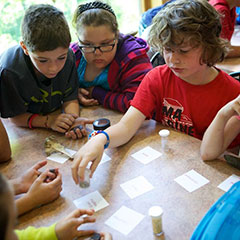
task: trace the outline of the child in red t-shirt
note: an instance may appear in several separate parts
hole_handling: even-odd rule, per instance
[[[149,44],[160,51],[165,60],[166,65],[156,67],[149,72],[144,78],[137,91],[129,109],[119,123],[108,128],[103,132],[93,137],[76,153],[72,169],[72,173],[75,183],[78,183],[78,172],[82,181],[84,177],[84,170],[88,163],[92,161],[91,170],[93,174],[101,159],[104,148],[109,147],[117,147],[129,141],[137,131],[146,118],[152,118],[164,125],[192,136],[202,139],[204,133],[219,110],[226,104],[240,94],[240,83],[230,76],[214,66],[214,64],[224,59],[227,52],[227,42],[219,37],[221,29],[220,15],[207,1],[197,0],[191,1],[177,0],[170,3],[155,16],[149,35]]]

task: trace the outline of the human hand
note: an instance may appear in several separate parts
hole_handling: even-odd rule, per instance
[[[81,137],[87,136],[86,124],[92,124],[94,121],[95,120],[79,117],[77,118],[76,118],[74,122],[69,131],[65,133],[65,136],[69,138],[76,139],[83,138]]]
[[[48,170],[45,170],[34,182],[26,194],[26,197],[32,205],[31,209],[32,208],[48,203],[58,198],[62,189],[62,178],[61,174],[57,171],[56,170],[57,175],[53,180],[52,178],[54,173],[52,173]],[[46,181],[46,179],[51,179],[51,181]]]
[[[84,175],[85,169],[89,162],[92,162],[91,167],[90,166],[91,174],[90,176],[91,178],[98,165],[101,160],[104,149],[104,146],[106,139],[105,135],[101,134],[100,134],[91,138],[86,144],[81,147],[79,151],[75,154],[72,167],[71,166],[73,180],[77,185],[79,182],[78,177],[78,175],[83,182],[84,180]]]
[[[79,226],[80,226],[85,223],[92,223],[96,221],[96,219],[92,217],[88,217],[93,215],[94,214],[94,210],[81,209],[77,209],[70,214],[65,218],[60,220],[56,225],[55,229],[58,240],[72,240],[72,239],[77,237],[86,236],[94,233],[94,230],[78,230]],[[82,216],[87,214],[89,216],[82,217]]]
[[[34,165],[23,174],[23,175],[18,178],[13,180],[15,193],[16,194],[26,193],[29,189],[33,183],[38,177],[38,176],[42,173],[38,170],[47,164],[47,161],[45,160],[40,162],[39,162]],[[52,179],[53,175],[52,177],[53,173],[50,176]]]
[[[83,88],[79,88],[78,91],[78,97],[80,104],[84,105],[85,106],[92,106],[99,105],[98,101],[96,99],[92,98],[92,93],[93,87],[87,89]]]
[[[220,110],[220,114],[221,113],[228,118],[232,117],[234,115],[239,115],[240,117],[240,94],[239,96],[228,103]]]
[[[78,115],[74,114],[60,113],[62,114],[57,114],[51,115],[51,114],[49,115],[48,126],[53,130],[61,133],[65,133],[73,124],[76,118],[78,118]]]
[[[107,232],[103,232],[99,234],[101,234],[101,240],[112,240],[112,237],[110,233]]]

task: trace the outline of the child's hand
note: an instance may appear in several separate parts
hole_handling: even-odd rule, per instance
[[[75,120],[78,116],[74,114],[70,114],[62,113],[57,115],[55,114],[53,115],[49,115],[48,126],[50,128],[55,131],[62,133],[64,133],[72,126],[75,121]]]
[[[86,124],[91,124],[95,121],[90,119],[79,117],[75,119],[74,123],[71,127],[69,131],[65,133],[65,136],[69,138],[76,139],[83,138],[81,137],[87,136],[88,133],[86,129]]]
[[[112,237],[110,233],[104,232],[106,233],[101,233],[101,240],[112,240]]]
[[[80,104],[81,104],[85,106],[90,106],[99,105],[98,101],[97,100],[92,98],[91,94],[92,90],[92,88],[88,89],[88,90],[83,88],[79,88],[78,91],[78,97]]]
[[[17,194],[26,193],[29,189],[33,183],[38,177],[38,176],[42,173],[38,170],[47,164],[47,161],[45,160],[40,162],[39,162],[25,172],[23,175],[16,179],[12,180],[14,186],[15,194]]]
[[[228,103],[219,111],[220,113],[221,114],[226,117],[229,118],[234,115],[240,115],[240,94],[238,97]]]
[[[77,209],[70,214],[65,218],[57,222],[55,229],[58,240],[71,240],[76,237],[86,236],[94,233],[94,230],[78,230],[79,226],[80,226],[85,223],[90,223],[95,222],[95,218],[91,217],[94,213],[94,210],[91,210]],[[85,214],[90,215],[88,216],[82,217],[80,216],[85,215]]]
[[[32,208],[36,207],[40,205],[48,203],[58,198],[62,189],[62,177],[60,173],[58,171],[56,178],[49,182],[45,182],[47,178],[52,178],[53,172],[52,174],[49,170],[45,170],[34,182],[27,193],[26,196],[31,204],[32,204]]]

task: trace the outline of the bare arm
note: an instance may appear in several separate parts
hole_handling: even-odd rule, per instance
[[[236,115],[240,115],[240,95],[237,98],[227,104],[221,109],[219,111],[210,125],[204,134],[200,150],[202,159],[205,160],[211,160],[215,159],[224,152],[240,131],[240,120],[237,119]]]
[[[0,162],[3,162],[9,160],[11,157],[11,151],[9,139],[5,128],[1,120],[0,121]]]
[[[74,161],[72,168],[72,175],[74,180],[77,185],[78,181],[78,173],[83,180],[84,178],[84,173],[85,169],[89,162],[93,162],[91,166],[92,175],[93,174],[99,163],[101,159],[103,153],[104,147],[107,141],[105,134],[99,134],[92,138],[75,154]],[[108,128],[106,131],[109,135],[110,141],[109,147],[116,147],[122,145],[130,140],[136,132],[141,125],[145,119],[145,115],[143,115],[140,111],[133,107],[130,107],[126,113],[118,123]]]
[[[227,56],[227,58],[229,58],[240,57],[240,46],[235,46],[231,45],[230,50],[230,51]]]

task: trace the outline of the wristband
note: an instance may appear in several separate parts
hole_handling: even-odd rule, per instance
[[[105,149],[109,146],[110,140],[109,136],[106,132],[102,130],[97,130],[99,131],[93,131],[89,134],[88,139],[90,139],[90,138],[99,134],[102,133],[106,136],[107,140],[106,144],[104,145],[104,149]]]
[[[39,116],[39,114],[34,114],[30,115],[27,121],[27,124],[30,129],[33,129],[32,122],[35,117]]]

